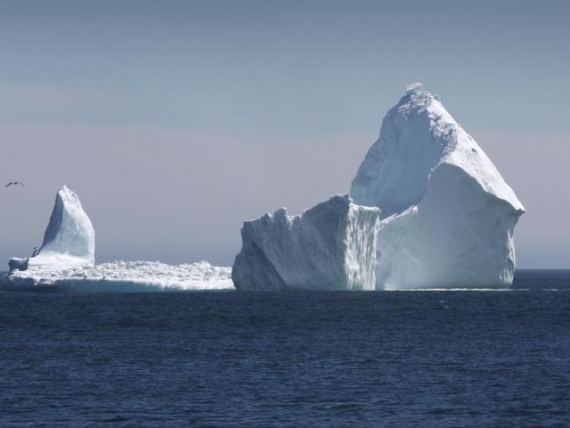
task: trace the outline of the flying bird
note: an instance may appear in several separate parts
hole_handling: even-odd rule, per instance
[[[9,182],[6,186],[5,184],[5,188],[9,187],[13,185],[22,185],[20,186],[25,187],[23,183],[19,181],[12,181],[14,182]]]

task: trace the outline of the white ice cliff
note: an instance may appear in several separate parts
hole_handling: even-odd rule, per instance
[[[322,290],[370,290],[375,288],[374,268],[376,257],[376,241],[378,230],[380,211],[373,207],[364,207],[354,204],[348,195],[339,195],[319,204],[297,216],[289,216],[284,208],[255,220],[245,222],[241,231],[242,237],[242,248],[233,265],[232,278],[235,287],[240,290],[272,290],[295,289]]]
[[[350,194],[357,205],[380,207],[382,220],[377,245],[376,289],[455,288],[490,288],[507,287],[512,284],[515,265],[514,230],[519,217],[525,212],[524,207],[490,160],[478,145],[449,114],[438,99],[416,84],[384,118],[379,138],[369,150],[353,181]]]

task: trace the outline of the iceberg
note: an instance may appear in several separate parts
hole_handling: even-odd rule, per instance
[[[27,267],[31,268],[35,266],[57,266],[61,267],[84,266],[93,266],[95,262],[95,233],[91,221],[84,210],[78,196],[65,185],[57,192],[54,207],[47,228],[46,228],[42,245],[37,253],[28,259]]]
[[[54,207],[46,230],[42,246],[29,258],[13,258],[9,260],[10,273],[0,277],[0,288],[7,290],[29,291],[58,290],[88,292],[124,292],[210,290],[234,289],[231,279],[231,268],[211,266],[208,262],[189,263],[177,265],[146,261],[119,261],[95,265],[95,234],[93,226],[76,194],[65,186],[57,192]]]
[[[311,208],[296,216],[289,216],[285,207],[272,214],[267,214],[258,219],[244,222],[241,232],[242,238],[242,247],[233,264],[232,279],[237,290],[277,290],[294,289],[317,290],[371,290],[375,288],[376,241],[378,233],[380,210],[374,207],[357,206],[348,195],[338,195]]]
[[[383,121],[379,138],[368,151],[352,183],[350,194],[356,204],[377,207],[381,210],[381,222],[377,245],[376,289],[474,288],[503,288],[512,285],[515,263],[514,229],[519,218],[526,210],[491,161],[475,141],[452,117],[437,98],[416,83],[407,87],[407,93],[396,106],[390,109]]]

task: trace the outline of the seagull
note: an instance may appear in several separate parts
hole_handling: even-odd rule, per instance
[[[10,182],[4,187],[6,188],[13,185],[22,185],[20,186],[25,187],[23,183],[19,181],[12,181],[14,182]]]

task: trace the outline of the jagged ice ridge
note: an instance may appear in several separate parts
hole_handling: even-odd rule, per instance
[[[375,283],[374,270],[376,254],[376,240],[379,222],[379,209],[371,207],[362,207],[354,204],[348,195],[339,195],[317,205],[296,216],[289,216],[284,208],[255,220],[244,222],[242,230],[242,248],[233,265],[232,279],[236,288],[240,290],[280,290],[291,289],[322,290],[367,290],[374,289]]]

